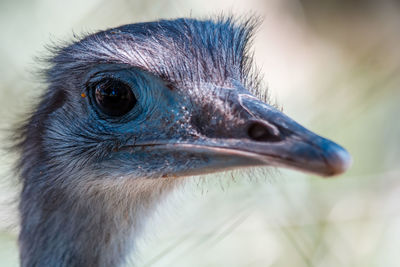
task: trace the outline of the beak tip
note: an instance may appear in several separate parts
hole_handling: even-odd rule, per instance
[[[341,146],[334,144],[328,152],[328,153],[325,158],[326,158],[326,162],[329,167],[329,172],[326,176],[334,176],[339,175],[343,173],[349,169],[352,164],[352,158],[348,151],[341,147]]]

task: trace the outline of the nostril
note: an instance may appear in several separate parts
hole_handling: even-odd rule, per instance
[[[260,122],[254,122],[252,123],[251,123],[248,129],[248,135],[251,139],[255,141],[266,142],[278,142],[282,140],[278,132],[278,134],[274,133],[274,129],[271,128],[271,126],[265,124]]]

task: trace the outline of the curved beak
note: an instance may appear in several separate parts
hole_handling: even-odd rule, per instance
[[[237,140],[227,140],[221,143],[222,147],[248,152],[254,154],[256,159],[266,165],[272,165],[291,168],[316,174],[323,176],[331,176],[340,174],[344,172],[348,169],[352,162],[350,154],[341,146],[308,130],[297,123],[281,112],[270,106],[260,101],[251,95],[246,94],[238,95],[238,104],[246,111],[248,123],[241,131],[246,130],[248,138]]]
[[[324,176],[331,176],[340,174],[346,171],[351,164],[351,156],[343,147],[308,130],[300,125],[278,110],[266,104],[249,94],[238,94],[229,100],[230,104],[234,106],[240,117],[224,122],[225,134],[194,140],[170,144],[170,148],[175,150],[196,151],[205,155],[210,159],[207,166],[203,166],[202,170],[198,170],[198,173],[216,171],[229,168],[266,165],[291,168]],[[224,130],[212,128],[222,126],[208,126],[211,132],[216,131],[222,132]],[[195,173],[192,169],[191,174]]]

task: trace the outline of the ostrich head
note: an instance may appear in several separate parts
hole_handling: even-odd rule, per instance
[[[64,47],[56,49],[46,76],[48,87],[36,109],[21,129],[19,146],[21,154],[19,167],[23,184],[20,207],[21,219],[20,247],[22,266],[116,266],[122,263],[147,214],[163,195],[179,181],[176,177],[207,173],[242,167],[263,165],[288,167],[325,176],[342,173],[349,165],[349,155],[342,147],[307,130],[270,105],[257,98],[257,80],[250,70],[252,65],[247,46],[254,24],[250,22],[235,23],[230,19],[211,20],[177,19],[127,25],[93,34]]]

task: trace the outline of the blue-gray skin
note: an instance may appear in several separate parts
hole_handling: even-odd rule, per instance
[[[252,59],[248,52],[248,45],[255,23],[251,20],[239,23],[227,17],[212,20],[177,19],[127,25],[93,34],[64,47],[55,49],[46,76],[48,87],[33,114],[18,131],[18,148],[22,154],[18,168],[23,182],[20,205],[21,231],[19,240],[22,266],[119,266],[125,262],[127,253],[131,250],[147,215],[166,193],[182,180],[174,177],[208,173],[241,167],[266,165],[288,167],[325,176],[340,174],[349,166],[350,156],[342,147],[307,130],[271,106],[256,98],[258,81],[252,70]],[[99,110],[93,91],[96,84],[104,79],[120,81],[129,86],[138,101],[126,115],[110,116]]]

